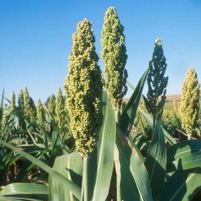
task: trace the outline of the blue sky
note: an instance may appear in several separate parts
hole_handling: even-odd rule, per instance
[[[167,60],[167,70],[165,75],[170,77],[167,89],[167,94],[180,94],[183,81],[186,75],[186,71],[190,66],[194,67],[198,75],[198,79],[201,80],[201,0],[195,0],[125,0],[61,0],[57,1],[53,0],[0,0],[0,95],[5,90],[6,97],[10,99],[12,91],[18,96],[20,90],[27,86],[30,95],[36,102],[39,98],[44,102],[50,94],[56,94],[59,87],[63,89],[64,81],[68,71],[68,56],[70,53],[72,45],[72,35],[76,30],[77,23],[85,18],[93,23],[94,34],[96,38],[96,47],[97,52],[100,56],[101,48],[100,41],[105,11],[112,5],[116,8],[121,22],[125,29],[126,44],[128,57],[126,68],[129,75],[129,81],[136,85],[141,76],[146,69],[153,52],[154,42],[157,37],[161,37],[163,45],[164,54]],[[100,57],[100,67],[103,72],[103,65]],[[143,93],[146,95],[146,86]],[[129,90],[127,97],[132,93]]]

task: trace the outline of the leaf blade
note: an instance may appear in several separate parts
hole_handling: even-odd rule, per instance
[[[164,189],[161,199],[161,201],[179,201],[177,200],[187,201],[191,200],[196,193],[197,193],[200,188],[201,184],[201,168],[197,168],[195,169],[188,170],[182,171],[176,171],[166,183]]]
[[[16,152],[23,157],[35,164],[41,168],[48,173],[54,176],[62,182],[70,192],[71,191],[79,200],[81,196],[81,189],[76,185],[72,182],[47,165],[41,161],[36,158],[13,146],[12,145],[5,142],[0,139],[0,143],[12,150]]]
[[[63,155],[61,156],[56,158],[53,168],[55,170],[81,188],[81,180],[83,168],[82,169],[83,166],[82,159],[79,153],[75,152],[72,152],[74,153]],[[73,201],[77,200],[70,191],[67,190],[65,185],[55,178],[54,176],[50,175],[49,178],[49,194],[50,200],[66,200]]]
[[[149,173],[151,183],[152,193],[154,200],[158,200],[160,195],[158,192],[160,192],[164,189],[163,188],[165,181],[166,166],[167,158],[166,148],[164,134],[162,129],[158,121],[156,121],[151,142],[148,149],[147,156],[145,161],[145,165]]]
[[[125,108],[123,111],[123,112],[120,119],[120,127],[123,132],[128,136],[129,136],[134,120],[136,113],[141,97],[143,88],[147,77],[148,71],[148,69],[147,69],[142,76],[139,81],[136,88],[132,90],[134,90],[134,91]],[[130,85],[132,84],[127,81],[128,85]]]
[[[114,149],[116,134],[116,129],[115,114],[111,104],[108,96],[105,93],[105,101],[106,105],[105,112],[105,116],[103,124],[101,129],[100,130],[100,134],[99,141],[97,144],[97,150],[98,154],[97,161],[97,168],[96,179],[94,187],[93,197],[92,200],[95,201],[99,201],[106,200],[107,197],[109,192],[110,183],[112,175],[113,167]]]
[[[185,170],[193,168],[201,167],[201,140],[186,140],[172,146],[170,146],[167,150],[167,164],[168,170],[169,172],[176,169],[177,170]]]
[[[142,108],[138,107],[138,110],[142,116],[146,119],[149,125],[153,127],[153,117],[152,117],[141,109]],[[171,146],[172,145],[177,143],[173,137],[161,126],[162,129],[166,139],[167,139]]]
[[[119,177],[119,187],[118,187],[122,192],[121,199],[130,200],[140,200],[153,201],[152,197],[149,177],[148,173],[145,167],[140,155],[138,154],[140,153],[137,147],[124,135],[120,129],[117,129],[117,138],[116,147],[117,145],[116,152],[115,165],[117,165]]]
[[[13,198],[24,199],[28,199],[26,198],[37,200],[47,200],[48,196],[48,186],[42,185],[43,184],[27,183],[15,183],[7,185],[4,189],[0,191],[0,196],[2,196],[8,198],[15,199]]]

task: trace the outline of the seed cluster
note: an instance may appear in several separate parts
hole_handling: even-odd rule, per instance
[[[157,38],[155,42],[154,52],[153,53],[151,61],[149,63],[149,70],[147,78],[148,90],[147,94],[147,98],[150,104],[146,104],[146,107],[149,113],[150,113],[158,119],[160,119],[161,116],[163,111],[163,107],[165,103],[166,95],[166,89],[168,81],[168,77],[164,77],[167,66],[166,59],[163,52],[162,42],[160,38]]]
[[[40,99],[39,98],[37,105],[36,110],[37,108],[37,114],[36,112],[37,116],[37,121],[40,126],[44,126],[45,116],[43,105]]]
[[[111,100],[114,110],[119,110],[122,103],[122,99],[124,95],[125,95],[127,91],[126,80],[128,76],[125,66],[127,59],[126,49],[125,44],[125,37],[123,33],[124,29],[120,22],[120,21],[115,8],[114,7],[110,7],[106,12],[104,19],[104,22],[102,34],[102,41],[101,39],[102,47],[102,57],[104,62],[105,68],[105,73],[106,79],[105,86],[108,92],[108,94],[111,99]]]
[[[194,128],[198,120],[199,114],[199,103],[200,89],[200,85],[198,81],[197,75],[194,68],[192,67],[188,69],[187,74],[182,86],[182,91],[181,104],[180,111],[182,123],[182,128],[184,128],[188,134],[192,134]]]
[[[77,32],[73,34],[73,43],[72,50],[69,57],[69,64],[68,68],[69,72],[65,80],[66,106],[70,120],[70,127],[73,135],[75,139],[76,150],[82,154],[83,156],[87,156],[93,149],[94,144],[96,143],[98,131],[102,121],[102,117],[100,105],[101,105],[102,88],[102,84],[101,71],[98,65],[98,56],[95,51],[95,37],[93,36],[93,32],[91,28],[92,23],[85,19],[79,23],[77,27]]]
[[[55,102],[55,119],[59,128],[60,129],[64,128],[65,120],[64,102],[64,100],[61,89],[60,87],[57,92],[57,94]]]

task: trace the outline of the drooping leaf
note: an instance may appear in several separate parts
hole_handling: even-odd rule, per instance
[[[81,190],[78,186],[68,179],[64,177],[64,176],[60,174],[44,163],[31,155],[26,153],[18,148],[15,147],[10,144],[9,144],[5,142],[0,139],[0,144],[2,144],[10,149],[14,151],[20,155],[38,166],[48,173],[53,176],[61,182],[66,188],[67,189],[73,193],[79,200],[81,196]]]
[[[152,193],[154,200],[159,200],[160,194],[157,192],[161,192],[163,188],[165,181],[166,166],[167,158],[166,148],[164,134],[162,129],[158,121],[156,121],[155,126],[153,132],[152,139],[148,149],[147,156],[145,162],[146,167],[149,173],[150,178],[151,182]]]

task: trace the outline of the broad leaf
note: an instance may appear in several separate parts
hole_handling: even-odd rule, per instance
[[[114,110],[112,108],[109,98],[106,93],[104,93],[103,100],[104,105],[105,105],[103,109],[104,111],[104,118],[102,126],[99,133],[99,138],[94,152],[90,157],[90,162],[89,160],[90,168],[89,172],[90,170],[91,179],[90,181],[91,189],[93,189],[92,201],[101,201],[106,200],[107,197],[109,192],[110,185],[113,169],[114,149],[116,134],[116,126]],[[93,181],[93,176],[95,179],[94,183]]]
[[[182,171],[178,171],[176,172],[169,178],[164,187],[164,190],[161,199],[161,201],[180,201],[178,200],[187,201],[192,200],[192,199],[199,190],[200,190],[201,186],[201,168],[195,168],[197,169],[193,169]]]
[[[53,168],[55,170],[65,177],[72,181],[72,182],[80,187],[81,187],[82,178],[83,164],[82,159],[79,153],[74,152],[74,153],[69,154],[61,156],[56,158]],[[48,199],[53,201],[56,200],[60,200],[77,201],[77,200],[73,195],[60,181],[60,180],[55,179],[55,177],[50,175],[49,180],[49,196],[51,197]]]
[[[48,173],[53,176],[61,182],[66,188],[67,189],[73,193],[79,200],[81,196],[81,189],[75,184],[56,171],[54,170],[50,167],[41,161],[34,157],[29,154],[25,153],[25,152],[20,150],[20,149],[13,146],[12,145],[5,142],[0,139],[0,144],[2,144],[10,149],[14,151],[20,155],[38,166]]]
[[[160,192],[162,191],[165,180],[166,166],[167,157],[165,141],[164,134],[162,129],[158,121],[156,121],[155,126],[153,132],[152,139],[148,149],[147,156],[145,162],[146,167],[149,173],[150,178],[151,182],[152,193],[154,200],[158,200],[160,196]]]
[[[8,185],[2,190],[0,192],[0,196],[4,197],[8,199],[19,200],[34,200],[43,201],[48,200],[48,187],[44,185],[32,183],[14,183]]]
[[[139,151],[137,147],[122,133],[120,129],[118,129],[117,136],[115,152],[115,166],[117,174],[117,188],[118,200],[133,201],[135,200],[152,201],[150,182],[148,173],[145,167]]]
[[[184,170],[192,168],[201,167],[201,140],[187,140],[174,145],[169,147],[167,150],[168,164],[167,163],[168,171],[172,171],[176,169],[180,170]]]

